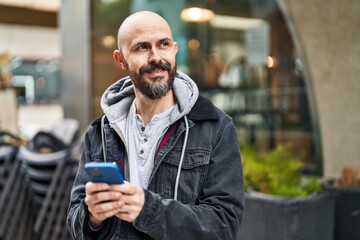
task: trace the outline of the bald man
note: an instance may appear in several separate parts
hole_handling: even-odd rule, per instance
[[[118,49],[114,51],[113,58],[121,68],[129,72],[129,76],[119,80],[110,86],[103,94],[101,104],[104,114],[92,123],[86,133],[83,152],[72,191],[67,220],[69,230],[74,239],[236,239],[244,211],[244,192],[241,160],[235,126],[231,118],[206,99],[200,96],[196,84],[190,77],[176,69],[176,55],[179,47],[173,39],[171,28],[161,16],[153,12],[143,11],[130,15],[121,25],[118,32]],[[84,163],[95,162],[115,162],[120,168],[126,180],[124,184],[91,183],[84,171]]]

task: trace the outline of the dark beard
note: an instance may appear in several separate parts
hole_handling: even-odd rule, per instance
[[[162,63],[157,64],[153,63],[146,66],[144,66],[139,69],[139,73],[133,72],[135,71],[130,71],[130,76],[133,81],[134,86],[143,94],[150,99],[154,100],[159,99],[167,94],[172,88],[176,73],[176,64],[172,69],[170,64]],[[156,83],[152,84],[146,82],[143,78],[144,73],[153,71],[157,69],[164,70],[168,72],[169,78],[166,82],[160,83]],[[154,81],[158,81],[162,80],[162,77],[157,77]]]

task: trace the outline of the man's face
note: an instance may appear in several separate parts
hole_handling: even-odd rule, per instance
[[[176,72],[176,62],[175,57],[178,49],[177,47],[177,43],[173,42],[171,32],[167,26],[149,24],[145,24],[138,28],[134,28],[128,33],[121,50],[125,61],[124,67],[129,70],[130,76],[134,85],[142,94],[151,99],[158,99],[164,96],[172,87]]]

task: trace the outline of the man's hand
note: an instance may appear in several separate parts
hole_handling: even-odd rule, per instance
[[[136,185],[132,184],[128,182],[123,183],[125,184],[115,185],[111,185],[110,187],[110,191],[116,191],[122,194],[121,199],[121,204],[119,204],[118,212],[116,216],[121,219],[129,222],[133,222],[137,218],[141,211],[143,207],[145,200],[145,196],[144,192],[142,188]]]
[[[122,208],[125,202],[121,200],[122,194],[121,192],[111,190],[111,186],[105,183],[98,183],[88,182],[85,187],[86,196],[85,199],[85,203],[88,207],[90,214],[90,223],[93,228],[97,228],[101,226],[104,220],[108,218],[117,214]]]
[[[90,213],[90,222],[92,227],[96,228],[100,227],[104,220],[110,217],[115,215],[121,219],[129,222],[133,222],[137,218],[141,211],[144,204],[145,198],[144,192],[142,188],[136,185],[126,182],[119,184],[109,185],[105,183],[94,183],[90,182],[86,184],[85,189],[86,194],[85,201],[86,204]]]

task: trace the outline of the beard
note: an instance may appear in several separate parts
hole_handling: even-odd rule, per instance
[[[144,66],[140,68],[138,73],[134,71],[130,71],[130,76],[132,80],[134,85],[141,93],[147,97],[152,100],[159,99],[166,95],[173,87],[173,83],[175,78],[176,72],[176,65],[173,67],[169,64],[159,62],[158,64],[152,63],[147,66]],[[166,70],[168,73],[168,77],[167,81],[160,81],[165,77],[157,77],[153,79],[154,83],[149,83],[144,80],[143,75],[157,69],[160,70]]]

